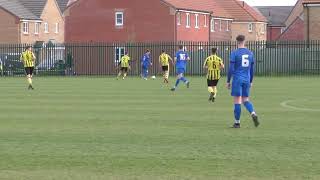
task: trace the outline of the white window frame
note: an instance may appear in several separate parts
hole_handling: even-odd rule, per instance
[[[227,20],[226,23],[226,31],[229,32],[230,30],[230,21]]]
[[[115,65],[117,66],[121,59],[125,54],[126,49],[124,48],[126,47],[115,47],[115,57],[114,62],[115,60]]]
[[[267,24],[263,24],[262,30],[261,33],[264,34],[266,33],[266,28],[267,30],[266,25]]]
[[[214,18],[211,18],[210,22],[211,21],[210,25],[211,27],[210,28],[211,32],[215,32],[215,22]]]
[[[204,27],[207,27],[207,15],[204,15]]]
[[[45,33],[49,33],[49,25],[46,21],[44,24],[44,31]]]
[[[253,23],[249,23],[248,26],[248,32],[253,32]]]
[[[58,34],[59,32],[59,23],[55,23],[55,33]]]
[[[177,14],[177,25],[181,25],[181,13],[179,11]]]
[[[38,35],[39,33],[40,27],[40,23],[36,22],[35,23],[34,30],[34,34]]]
[[[199,28],[199,14],[195,14],[195,28]]]
[[[222,20],[220,18],[219,23],[219,31],[222,31]]]
[[[23,34],[29,34],[29,22],[23,22],[22,24],[22,28]]]
[[[186,13],[186,28],[190,28],[190,23],[191,25],[190,20],[190,13]]]
[[[124,24],[124,12],[120,11],[116,11],[118,12],[115,12],[115,26],[123,26]],[[118,19],[118,15],[121,15],[121,19]],[[118,20],[121,20],[121,22],[118,22]]]

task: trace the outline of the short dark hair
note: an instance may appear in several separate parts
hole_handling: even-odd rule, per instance
[[[150,49],[148,49],[147,48],[146,53],[150,52]]]
[[[239,42],[244,42],[245,40],[245,36],[243,35],[238,35],[236,39],[238,43]]]
[[[181,45],[179,45],[179,49],[183,49],[183,46]]]
[[[25,49],[26,50],[30,49],[32,47],[30,46],[26,46]]]
[[[217,48],[212,48],[211,50],[213,54],[216,54],[217,52]]]
[[[167,51],[163,50],[162,49],[162,53],[165,53]]]

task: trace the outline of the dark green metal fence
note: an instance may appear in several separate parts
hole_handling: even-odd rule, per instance
[[[158,61],[161,51],[164,50],[173,57],[179,45],[183,45],[184,49],[189,52],[191,59],[188,65],[187,75],[202,75],[206,73],[202,67],[205,58],[210,54],[210,50],[213,46],[218,48],[218,54],[225,62],[227,70],[230,54],[237,46],[235,42],[180,42],[176,43],[170,42],[159,42],[155,43],[151,42],[149,43],[82,43],[50,44],[32,45],[33,51],[37,57],[35,70],[35,74],[40,76],[49,75],[57,75],[61,76],[70,75],[115,75],[117,72],[117,66],[121,57],[127,51],[132,59],[131,65],[132,69],[130,75],[140,75],[141,71],[141,59],[146,49],[150,49],[153,65],[151,68],[151,73],[156,75],[161,73],[160,67]],[[256,74],[263,76],[283,76],[306,75],[320,75],[320,41],[293,41],[271,42],[260,41],[258,42],[247,42],[247,47],[253,51],[256,58]],[[23,65],[20,59],[20,54],[28,44],[0,44],[0,68],[2,76],[20,76],[24,75]],[[174,74],[174,68],[171,68],[171,73]]]

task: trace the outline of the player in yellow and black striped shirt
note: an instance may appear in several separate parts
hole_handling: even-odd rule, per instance
[[[160,65],[162,68],[164,80],[165,81],[163,82],[168,84],[169,82],[168,77],[169,79],[169,59],[173,65],[173,59],[164,51],[166,50],[162,50],[162,54],[159,57],[159,61]]]
[[[124,80],[127,75],[128,70],[132,67],[130,67],[130,63],[131,57],[130,59],[129,55],[127,51],[124,56],[121,59],[119,64],[120,66],[120,72],[118,74],[117,79],[122,75],[123,75],[122,79]]]
[[[204,63],[203,67],[207,69],[207,78],[208,90],[210,94],[209,101],[210,101],[214,102],[217,94],[217,87],[216,87],[221,77],[221,69],[225,68],[224,67],[224,65],[222,59],[216,55],[217,48],[212,48],[212,54],[208,57],[206,59]]]
[[[32,85],[32,80],[33,72],[35,64],[35,60],[36,58],[32,50],[31,46],[27,46],[24,52],[22,53],[20,58],[24,65],[26,74],[27,75],[27,79],[29,84],[28,88],[29,90],[32,89],[32,90],[34,89]]]

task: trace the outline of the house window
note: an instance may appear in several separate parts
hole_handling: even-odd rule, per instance
[[[211,24],[210,22],[211,26],[210,24],[211,28],[210,26],[211,32],[215,32],[215,23],[214,18],[211,18]]]
[[[44,23],[44,31],[45,33],[49,33],[49,27],[48,23]]]
[[[58,34],[59,32],[59,23],[55,23],[55,33]]]
[[[123,12],[116,12],[115,15],[115,25],[118,26],[123,26],[124,24],[124,18],[123,14],[124,16]]]
[[[230,23],[227,19],[226,24],[226,31],[230,31]]]
[[[125,48],[123,47],[116,47],[115,50],[115,65],[118,65],[122,57],[124,56],[125,52]]]
[[[29,23],[27,22],[23,22],[23,33],[25,34],[29,34]]]
[[[286,27],[282,27],[281,30],[281,34],[285,32],[286,31]]]
[[[253,31],[253,25],[254,24],[250,23],[248,25],[248,31],[251,32]]]
[[[263,23],[262,32],[260,33],[265,34],[266,30],[266,25],[264,24]]]
[[[177,13],[177,25],[181,25],[181,13]]]
[[[204,15],[204,27],[207,27],[207,17],[208,16]]]
[[[39,34],[39,27],[40,27],[39,23],[35,23],[35,29],[34,34]]]
[[[190,28],[190,14],[188,13],[186,13],[186,27],[189,28]]]
[[[222,31],[222,20],[220,18],[219,23],[219,31]]]
[[[199,28],[199,15],[197,14],[195,14],[195,28]]]

